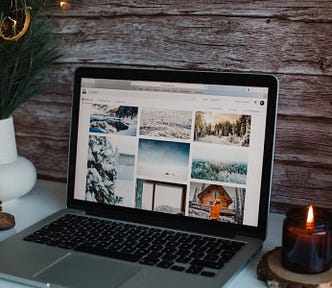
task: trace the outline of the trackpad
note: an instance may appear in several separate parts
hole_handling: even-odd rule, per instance
[[[133,265],[115,261],[111,259],[104,258],[91,255],[68,254],[57,261],[46,269],[36,274],[35,277],[43,282],[56,284],[66,286],[73,287],[86,288],[84,287],[113,288],[118,287],[138,272],[140,268]]]

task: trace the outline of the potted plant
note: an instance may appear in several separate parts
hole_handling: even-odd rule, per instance
[[[50,32],[50,20],[43,9],[41,0],[0,0],[0,7],[0,124],[0,200],[5,201],[19,197],[30,191],[34,185],[36,180],[36,170],[30,161],[23,157],[17,156],[13,119],[13,115],[16,110],[33,96],[41,93],[46,89],[47,85],[44,75],[47,70],[60,56],[55,41]]]

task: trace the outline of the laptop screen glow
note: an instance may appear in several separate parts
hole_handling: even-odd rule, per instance
[[[82,78],[77,145],[77,156],[75,176],[74,199],[128,207],[210,220],[253,226],[258,226],[258,217],[266,119],[268,87],[253,87],[146,81],[117,80]]]

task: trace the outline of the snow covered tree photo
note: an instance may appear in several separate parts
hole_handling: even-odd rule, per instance
[[[208,112],[198,111],[196,113],[195,122],[194,141],[227,145],[240,146],[245,147],[249,147],[250,143],[251,119],[251,115],[231,114],[224,114]]]
[[[207,161],[205,160],[193,159],[192,164],[192,168],[191,177],[197,179],[202,179],[216,181],[235,183],[242,184],[246,184],[247,168],[247,163],[235,162],[236,161],[230,162]]]
[[[123,201],[122,197],[115,195],[115,181],[117,177],[117,168],[116,151],[113,151],[113,147],[106,137],[100,136],[90,135],[89,140],[86,183],[86,200],[106,204],[119,204]]]

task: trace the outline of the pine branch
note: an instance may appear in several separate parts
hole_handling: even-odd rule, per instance
[[[42,15],[42,9],[36,9],[31,19],[30,26],[26,34],[17,41],[9,42],[0,39],[0,119],[4,119],[12,115],[14,111],[33,96],[41,93],[46,90],[47,84],[44,77],[46,72],[50,65],[56,62],[61,56],[57,48],[56,43],[50,32],[50,23],[48,18]],[[31,5],[36,3],[36,1],[32,1]],[[36,10],[40,13],[36,14]]]

